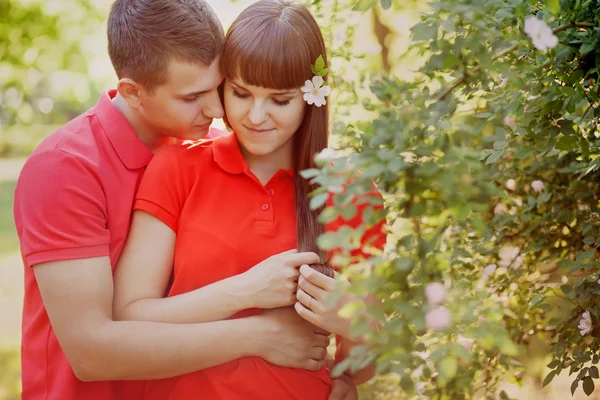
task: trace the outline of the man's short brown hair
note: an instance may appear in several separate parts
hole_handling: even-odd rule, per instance
[[[169,77],[168,65],[171,59],[199,63],[208,67],[222,51],[224,40],[223,27],[211,7],[202,0],[116,0],[112,6],[108,20],[107,34],[109,55],[118,78],[130,78],[143,85],[149,90],[168,81]]]

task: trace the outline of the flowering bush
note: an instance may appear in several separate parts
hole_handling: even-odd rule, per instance
[[[362,261],[349,256],[364,228],[323,235],[318,241],[323,248],[344,245],[348,255],[342,258],[354,283],[351,290],[358,294],[375,293],[384,301],[381,309],[370,310],[383,324],[383,329],[372,336],[369,344],[356,348],[352,358],[338,368],[357,367],[376,358],[381,372],[396,372],[405,397],[446,398],[459,399],[485,395],[492,399],[503,379],[522,379],[526,348],[533,341],[543,341],[551,355],[544,385],[566,369],[573,375],[572,393],[580,387],[589,395],[594,389],[594,378],[599,378],[600,312],[598,301],[600,290],[598,184],[600,161],[599,101],[600,37],[600,0],[437,0],[430,3],[432,9],[412,29],[412,46],[407,56],[426,58],[416,79],[408,81],[389,75],[365,72],[372,96],[358,95],[359,91],[336,76],[334,57],[330,71],[334,98],[361,99],[364,107],[375,119],[350,123],[334,120],[334,129],[342,146],[355,150],[330,160],[319,170],[305,171],[305,176],[324,186],[320,190],[339,186],[352,175],[352,183],[344,193],[336,193],[336,205],[320,215],[324,222],[340,214],[351,218],[356,212],[351,199],[369,190],[373,179],[384,195],[390,231],[387,250]],[[353,7],[362,11],[376,5],[377,1],[357,1]],[[357,317],[356,332],[369,331],[368,322]],[[375,222],[379,216],[367,209],[365,220]],[[360,303],[347,306],[349,315],[361,307]],[[392,2],[381,0],[377,6],[388,8]],[[348,104],[339,99],[339,110]]]

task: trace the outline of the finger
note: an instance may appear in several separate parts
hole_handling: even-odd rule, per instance
[[[325,359],[326,365],[324,366],[330,370],[332,370],[335,366],[335,361],[328,353]]]
[[[324,312],[324,308],[322,305],[322,303],[315,299],[304,291],[303,289],[299,288],[296,293],[296,297],[304,306],[312,311],[317,314],[321,314]]]
[[[325,361],[323,360],[319,360],[319,361],[312,359],[308,359],[305,363],[305,367],[304,369],[311,371],[317,371],[322,369],[325,365]]]
[[[301,252],[294,254],[290,254],[286,256],[288,264],[295,267],[299,266],[303,264],[308,264],[308,265],[312,264],[321,263],[320,257],[316,253],[310,252]]]
[[[282,268],[287,269],[282,271],[285,275],[284,276],[288,279],[292,280],[297,283],[300,276],[300,273],[298,269],[293,267],[287,267],[285,266]]]
[[[328,292],[310,282],[305,278],[301,274],[298,279],[298,283],[299,287],[316,300],[322,302],[327,298]]]
[[[318,272],[307,265],[302,265],[300,268],[300,272],[303,277],[310,282],[316,286],[321,288],[326,291],[333,292],[336,288],[336,280]]]
[[[345,400],[347,395],[350,394],[351,386],[346,382],[342,380],[338,379],[333,379],[330,393],[327,400]]]
[[[297,253],[297,249],[292,249],[285,251],[274,255],[273,257],[286,255],[291,254]]]
[[[301,303],[299,301],[294,304],[294,307],[298,315],[307,321],[313,324],[319,326],[318,320],[319,320],[317,316],[314,312],[307,308]]]
[[[317,361],[321,361],[326,360],[327,352],[326,348],[322,347],[314,347],[308,352],[308,356],[312,359]]]
[[[316,347],[327,348],[329,345],[331,340],[329,336],[325,335],[317,334],[315,337],[314,342],[314,346]]]

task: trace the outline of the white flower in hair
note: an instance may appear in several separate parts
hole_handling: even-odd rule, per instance
[[[321,76],[315,75],[312,80],[307,80],[304,85],[301,89],[304,94],[303,99],[310,105],[314,104],[315,106],[320,107],[326,104],[325,98],[331,93],[331,87],[328,85],[323,85],[324,81]]]

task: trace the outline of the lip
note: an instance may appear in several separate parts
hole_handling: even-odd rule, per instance
[[[212,123],[212,121],[208,122],[204,124],[200,125],[196,125],[195,128],[200,129],[204,129],[208,130],[210,127]]]
[[[273,130],[274,129],[261,129],[251,128],[247,126],[244,126],[248,131],[252,133],[257,135],[264,134]]]

